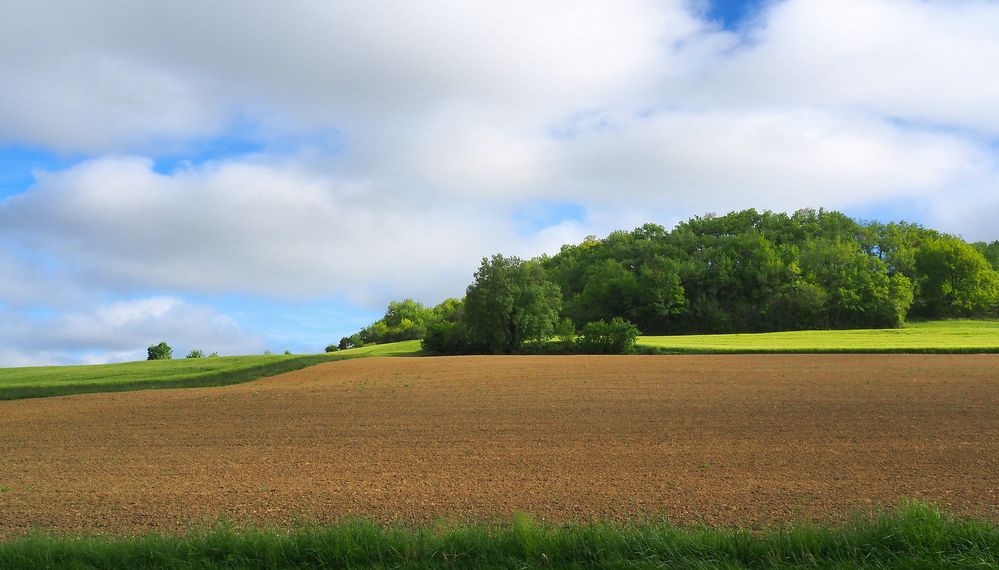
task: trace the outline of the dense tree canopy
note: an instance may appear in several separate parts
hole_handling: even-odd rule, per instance
[[[336,348],[339,350],[373,344],[419,339],[426,335],[427,326],[435,320],[435,309],[427,308],[417,301],[408,298],[401,301],[390,302],[385,314],[382,318],[350,337],[343,337]]]
[[[449,300],[449,308],[426,309],[410,300],[392,304],[379,325],[379,334],[367,338],[399,339],[388,331],[407,330],[412,337],[427,335],[431,349],[440,352],[514,352],[527,342],[552,336],[556,324],[567,318],[579,325],[618,318],[634,324],[645,334],[755,331],[900,326],[906,318],[993,317],[999,314],[999,242],[968,244],[958,238],[908,223],[858,222],[841,213],[808,209],[789,214],[749,210],[719,216],[708,215],[683,222],[671,231],[651,223],[631,231],[615,231],[602,240],[591,236],[579,244],[563,246],[557,254],[527,261],[499,256],[484,260],[463,301]]]
[[[471,343],[485,352],[498,353],[511,353],[520,348],[524,342],[545,339],[552,336],[561,310],[561,296],[558,286],[548,280],[542,267],[534,262],[525,262],[515,257],[496,255],[489,259],[483,259],[474,281],[467,289],[464,307],[464,318]]]
[[[915,264],[918,274],[919,303],[916,308],[924,315],[934,317],[957,316],[973,316],[982,312],[994,313],[999,296],[999,277],[979,251],[956,238],[942,236],[926,240],[915,255]]]
[[[972,245],[988,262],[993,270],[999,271],[999,240],[990,243],[982,242],[977,242]]]

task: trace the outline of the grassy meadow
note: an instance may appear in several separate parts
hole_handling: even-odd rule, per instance
[[[858,516],[846,523],[830,525],[800,524],[759,531],[705,527],[678,527],[661,520],[628,523],[539,524],[522,515],[502,524],[440,522],[434,525],[385,527],[366,521],[350,521],[328,526],[301,526],[290,530],[237,528],[224,524],[178,536],[152,534],[132,537],[66,537],[38,534],[0,543],[0,568],[519,568],[999,568],[999,529],[988,521],[958,520],[926,504],[909,504],[893,512]]]
[[[912,323],[896,329],[843,330],[817,330],[764,333],[661,336],[640,336],[638,346],[665,353],[807,353],[815,352],[874,353],[908,352],[945,353],[999,352],[999,321],[951,320]]]
[[[28,367],[0,369],[0,400],[7,400],[37,397],[159,388],[176,388],[218,386],[244,382],[295,370],[320,363],[357,357],[413,355],[419,352],[419,341],[404,342],[370,346],[327,354],[305,355],[262,355],[144,361],[99,365]]]

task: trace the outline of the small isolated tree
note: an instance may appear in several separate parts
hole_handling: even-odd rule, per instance
[[[213,352],[208,356],[211,358],[215,358],[219,357],[219,353],[217,352]]]
[[[609,323],[602,320],[587,323],[584,327],[582,333],[577,342],[584,353],[593,354],[623,354],[632,350],[640,333],[635,325],[619,317],[614,317]]]
[[[187,354],[186,358],[193,358],[195,359],[200,358],[204,358],[205,356],[202,350],[194,349]]]
[[[340,346],[335,344],[331,344],[325,347],[325,352],[328,353],[335,352],[340,350]]]
[[[172,349],[165,341],[161,341],[159,344],[150,346],[147,348],[148,354],[147,360],[167,360],[172,359]]]

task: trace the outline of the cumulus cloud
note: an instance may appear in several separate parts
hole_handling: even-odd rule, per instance
[[[360,0],[334,3],[292,1],[275,10],[232,0],[208,4],[191,1],[129,5],[113,2],[71,2],[58,5],[20,4],[8,7],[0,27],[1,79],[20,88],[0,93],[0,137],[87,151],[132,150],[150,136],[159,141],[202,135],[218,128],[234,117],[245,113],[278,127],[311,128],[318,123],[366,129],[410,123],[445,111],[452,103],[482,105],[509,117],[536,116],[566,107],[590,106],[631,95],[649,70],[665,63],[668,52],[658,47],[680,40],[700,25],[677,0],[662,2],[649,0],[607,1],[503,2],[365,2]]]
[[[39,172],[34,187],[0,202],[0,272],[0,302],[23,324],[32,307],[94,317],[92,299],[234,293],[276,299],[344,299],[369,308],[403,295],[430,302],[461,293],[480,257],[497,251],[530,257],[583,237],[653,221],[669,224],[692,215],[749,207],[789,210],[807,206],[869,211],[878,204],[906,204],[924,223],[974,239],[995,239],[994,214],[999,211],[998,108],[999,4],[983,0],[788,0],[768,3],[736,32],[721,29],[701,15],[701,3],[684,0],[453,2],[286,2],[277,12],[234,0],[206,3],[185,0],[167,3],[66,2],[12,4],[0,20],[0,81],[13,88],[0,91],[0,142],[82,154],[88,159],[62,171]],[[231,138],[256,149],[254,154],[222,156],[166,168],[156,161]],[[143,331],[174,313],[148,316]],[[104,343],[103,356],[125,349]]]
[[[988,0],[933,1],[917,0],[790,0],[774,3],[762,14],[742,47],[720,55],[710,64],[687,76],[678,92],[686,102],[713,107],[821,108],[859,111],[930,126],[957,127],[991,137],[999,136],[999,108],[993,103],[999,96],[999,76],[991,72],[999,61],[999,3]]]
[[[563,223],[517,240],[507,237],[516,233],[513,221],[494,209],[487,210],[464,203],[424,203],[420,196],[386,195],[360,183],[339,182],[294,163],[275,164],[240,161],[213,163],[184,169],[169,175],[155,173],[148,158],[118,158],[90,161],[63,172],[43,176],[33,190],[0,202],[0,237],[60,259],[77,278],[93,285],[126,291],[152,288],[209,293],[233,292],[294,297],[348,296],[362,302],[403,293],[420,296],[452,289],[465,282],[480,257],[493,253],[500,243],[517,254],[557,248],[555,241],[581,237],[581,230]]]
[[[934,201],[946,197],[938,193],[972,177],[996,180],[996,172],[988,163],[988,155],[976,146],[947,135],[903,130],[869,118],[837,114],[793,112],[720,113],[667,112],[647,117],[625,119],[618,128],[581,134],[565,144],[558,177],[576,195],[584,194],[590,202],[615,202],[622,194],[607,191],[614,188],[644,204],[670,204],[689,213],[704,210],[726,211],[751,207],[790,210],[808,206],[842,207],[903,197]]]

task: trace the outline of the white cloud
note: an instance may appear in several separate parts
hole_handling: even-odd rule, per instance
[[[532,253],[553,247],[549,234],[510,239],[516,231],[508,212],[464,202],[446,204],[424,203],[418,195],[376,192],[360,183],[342,183],[293,162],[276,163],[237,161],[213,163],[165,175],[154,172],[146,159],[128,157],[90,161],[60,173],[45,175],[34,189],[0,203],[0,237],[62,260],[72,274],[91,286],[138,292],[150,288],[208,293],[240,293],[318,298],[337,294],[377,304],[400,294],[434,298],[444,291],[459,293],[480,258],[498,250]],[[573,233],[569,224],[560,226],[559,240],[581,235],[581,229]]]
[[[507,118],[533,117],[568,107],[588,107],[632,96],[651,68],[669,65],[668,51],[659,48],[684,38],[700,26],[676,0],[513,2],[337,2],[286,1],[279,10],[234,1],[210,3],[187,1],[122,5],[115,2],[68,3],[59,5],[24,4],[7,8],[0,29],[0,81],[19,88],[0,93],[0,138],[87,151],[145,150],[149,143],[212,133],[235,117],[249,115],[277,126],[311,129],[318,125],[361,130],[404,125],[444,112],[454,103],[482,105]]]
[[[565,143],[557,177],[568,192],[591,203],[615,203],[624,196],[646,205],[668,205],[694,214],[708,210],[721,212],[750,207],[784,210],[818,206],[837,208],[904,197],[932,201],[950,198],[948,190],[971,179],[999,181],[999,175],[981,148],[949,135],[907,131],[866,117],[837,114],[793,112],[720,113],[668,112],[648,117],[624,119],[617,128],[584,133]]]
[[[185,0],[167,3],[68,2],[8,5],[0,22],[0,104],[0,141],[82,153],[92,158],[61,172],[41,172],[33,189],[0,202],[0,300],[0,307],[45,307],[116,332],[112,309],[84,310],[96,298],[149,298],[153,294],[234,293],[288,299],[345,297],[371,308],[400,295],[431,301],[462,292],[481,256],[500,252],[528,257],[595,233],[746,207],[788,209],[808,206],[853,209],[909,201],[927,224],[974,239],[997,239],[994,218],[999,209],[999,105],[999,3],[980,0],[789,0],[769,3],[741,35],[720,30],[697,15],[699,3],[682,0],[456,2],[285,2],[278,11],[234,0],[206,3]],[[155,159],[236,134],[262,146],[259,155],[226,157],[160,174],[152,167]],[[538,204],[568,204],[582,211],[582,219],[553,219],[526,230],[517,217]],[[146,304],[133,335],[174,317],[178,307],[159,314]],[[118,358],[128,348],[107,339],[93,358]],[[66,339],[51,334],[51,347]]]
[[[166,340],[174,349],[175,357],[181,357],[194,348],[226,354],[260,353],[265,343],[258,335],[246,330],[233,320],[209,307],[189,303],[174,297],[151,297],[96,305],[93,309],[77,310],[39,317],[31,317],[19,312],[0,312],[6,324],[0,332],[0,343],[4,348],[0,355],[0,366],[15,366],[141,360],[145,359],[147,346]]]
[[[927,125],[958,127],[990,136],[999,136],[999,74],[993,73],[999,61],[999,3],[988,0],[789,0],[773,3],[750,35],[750,41],[742,48],[723,55],[687,77],[671,102],[713,107],[822,108],[865,112]]]

